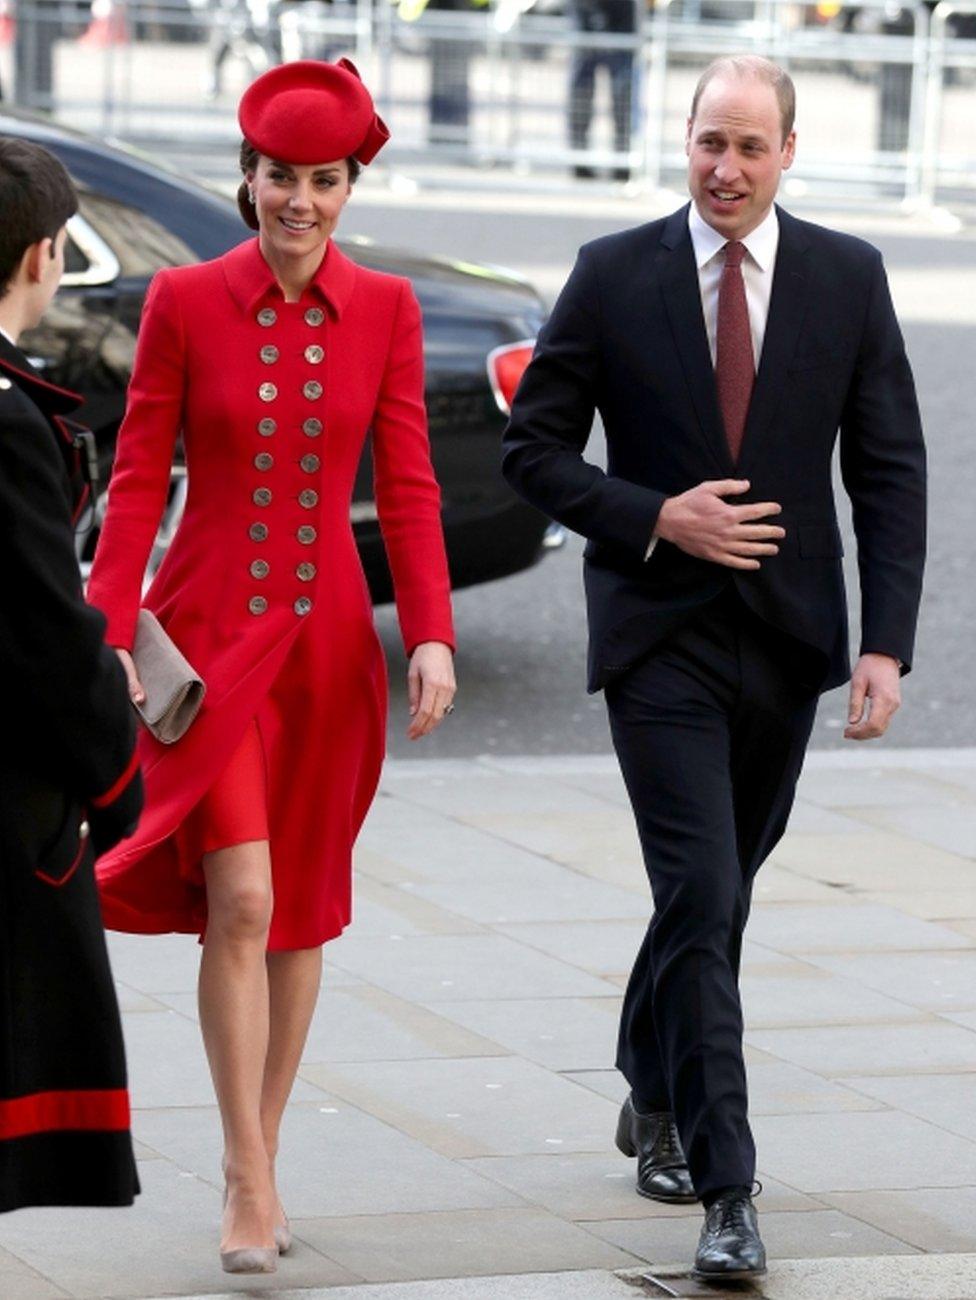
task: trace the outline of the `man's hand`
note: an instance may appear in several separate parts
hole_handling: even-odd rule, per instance
[[[761,556],[777,555],[779,548],[777,542],[786,535],[781,526],[758,522],[781,512],[781,506],[773,502],[732,505],[722,498],[746,493],[750,485],[748,480],[721,480],[703,482],[686,492],[667,499],[660,511],[654,535],[665,539],[691,555],[739,570],[758,570]]]
[[[869,653],[861,656],[856,664],[851,681],[848,725],[844,732],[845,738],[859,740],[875,738],[884,734],[901,701],[899,664],[896,658],[883,654]]]

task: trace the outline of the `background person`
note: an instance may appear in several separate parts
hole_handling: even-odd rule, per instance
[[[636,50],[580,44],[572,46],[570,72],[569,133],[571,149],[581,151],[588,150],[593,113],[597,71],[602,67],[606,70],[612,103],[614,152],[627,154],[630,148],[637,69]],[[633,34],[638,31],[638,9],[635,0],[570,0],[570,13],[578,34],[608,35]],[[579,163],[574,166],[574,174],[579,178],[593,178],[597,171],[589,164]],[[630,167],[618,164],[612,171],[613,179],[625,181],[630,178]]]
[[[900,699],[899,677],[912,658],[925,548],[925,454],[913,382],[878,251],[860,240],[797,220],[773,205],[781,174],[794,157],[794,89],[786,72],[764,58],[742,55],[713,62],[698,83],[686,130],[692,203],[664,219],[584,246],[518,390],[505,440],[505,476],[531,503],[585,536],[591,690],[605,688],[613,741],[633,805],[654,900],[654,913],[626,990],[617,1063],[631,1085],[616,1137],[622,1152],[638,1156],[638,1192],[667,1202],[701,1198],[707,1211],[695,1263],[699,1276],[749,1279],[765,1270],[765,1255],[751,1198],[756,1156],[748,1119],[738,975],[753,878],[785,828],[820,693],[850,677],[846,604],[830,468],[838,430],[844,484],[851,499],[861,580],[861,651],[851,681],[847,737],[861,740],[883,734]],[[607,441],[608,473],[582,460],[596,408],[602,413]]]
[[[143,791],[135,754],[134,724],[121,667],[103,640],[104,618],[84,603],[74,545],[73,522],[88,499],[68,415],[81,399],[39,377],[16,344],[20,332],[37,326],[64,272],[65,223],[78,207],[73,187],[61,163],[35,143],[0,137],[0,541],[4,550],[0,578],[0,673],[5,687],[3,743],[0,753],[0,1212],[30,1205],[130,1205],[139,1188],[129,1129],[129,1105],[120,1018],[106,950],[93,869],[94,857],[134,829]]]
[[[183,433],[189,482],[185,516],[145,601],[207,684],[203,710],[183,738],[168,749],[143,734],[148,809],[138,836],[102,863],[99,876],[107,925],[124,930],[201,932],[200,1017],[223,1124],[227,1194],[220,1253],[226,1271],[271,1271],[290,1238],[273,1182],[280,1121],[298,1067],[321,980],[321,947],[350,921],[351,847],[376,789],[385,742],[386,672],[349,516],[352,489],[367,430],[372,432],[376,502],[393,575],[409,667],[410,737],[424,736],[442,720],[454,694],[449,581],[424,408],[421,315],[409,281],[358,267],[331,240],[360,164],[370,162],[389,136],[353,66],[303,61],[274,68],[252,84],[241,101],[241,214],[258,235],[214,262],[160,272],[147,299],[104,527],[90,580],[90,598],[109,614],[109,635],[129,669],[133,694],[141,693],[130,657],[145,565],[165,500],[175,439]]]

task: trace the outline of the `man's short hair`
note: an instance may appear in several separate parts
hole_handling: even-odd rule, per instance
[[[770,59],[755,55],[734,55],[716,58],[705,68],[695,88],[691,108],[690,119],[694,121],[702,94],[709,83],[717,78],[752,78],[770,86],[774,90],[780,111],[782,138],[784,144],[794,126],[796,97],[794,83],[786,71]]]
[[[72,182],[62,163],[47,150],[35,143],[14,137],[0,136],[0,298],[6,294],[11,280],[27,248],[45,238],[54,239],[70,217],[78,210],[78,199]]]

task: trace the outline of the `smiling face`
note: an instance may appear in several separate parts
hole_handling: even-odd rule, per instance
[[[747,76],[718,77],[706,84],[693,119],[688,120],[686,143],[689,191],[702,218],[728,240],[744,238],[764,220],[775,198],[782,171],[793,164],[796,132],[790,131],[784,142],[779,105],[773,87],[760,79]]]
[[[272,261],[281,258],[306,258],[319,253],[334,230],[351,190],[348,163],[344,160],[319,164],[285,164],[261,155],[254,171],[247,174],[245,178],[254,196],[263,252]]]

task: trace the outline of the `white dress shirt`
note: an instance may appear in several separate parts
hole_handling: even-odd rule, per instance
[[[0,334],[12,345],[16,346],[15,341],[7,331],[0,326]]]
[[[746,249],[742,270],[753,345],[754,364],[758,370],[766,327],[779,235],[779,225],[775,207],[771,207],[766,217],[752,232],[741,240]],[[693,201],[689,207],[688,223],[698,275],[704,321],[713,367],[716,359],[716,341],[719,286],[724,268],[724,249],[727,239],[704,220]],[[658,539],[653,535],[644,559],[650,559]]]
[[[748,251],[741,264],[752,336],[754,361],[758,369],[763,344],[779,237],[779,225],[775,207],[771,208],[765,219],[741,241]],[[713,366],[716,359],[716,341],[719,286],[724,267],[724,249],[727,239],[701,217],[693,202],[689,209],[688,225],[698,274],[703,313]]]

